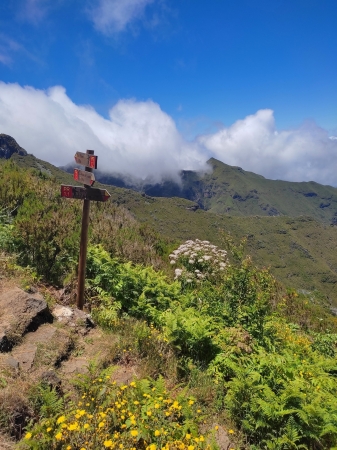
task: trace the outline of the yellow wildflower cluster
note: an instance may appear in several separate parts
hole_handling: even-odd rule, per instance
[[[273,324],[276,330],[276,334],[278,338],[282,341],[289,347],[293,349],[294,351],[302,354],[306,354],[310,350],[311,346],[311,342],[303,333],[299,332],[294,332],[288,324],[282,322],[278,323],[275,321]]]
[[[81,449],[85,450],[101,448],[114,449],[134,449],[142,448],[148,450],[167,449],[176,450],[195,450],[208,448],[205,437],[197,433],[201,410],[196,407],[195,399],[183,396],[175,398],[171,398],[165,389],[163,379],[153,382],[142,380],[119,386],[107,376],[103,376],[82,384],[81,398],[76,405],[71,404],[63,414],[56,418],[43,420],[25,435],[25,442],[28,448],[36,448],[37,441],[40,449],[56,450],[60,448],[70,450]]]

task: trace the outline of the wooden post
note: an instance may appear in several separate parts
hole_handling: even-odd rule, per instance
[[[87,250],[88,236],[89,220],[90,204],[90,200],[85,199],[83,205],[82,223],[80,243],[80,250],[78,270],[78,284],[77,299],[76,304],[78,309],[82,310],[84,303],[85,279],[86,266]],[[94,154],[94,150],[87,150],[86,153],[90,155]],[[92,169],[86,166],[85,171],[92,172]],[[84,185],[86,189],[90,189],[90,185]]]

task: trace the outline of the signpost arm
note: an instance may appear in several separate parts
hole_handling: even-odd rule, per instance
[[[78,283],[77,300],[76,304],[78,309],[83,309],[84,301],[85,281],[86,263],[87,253],[88,233],[89,223],[90,201],[89,199],[85,199],[83,205],[82,223],[80,245],[80,250],[78,270]],[[86,153],[90,155],[94,154],[94,150],[87,150]],[[92,173],[92,168],[86,167],[85,170]],[[85,185],[85,189],[90,189],[90,185]]]

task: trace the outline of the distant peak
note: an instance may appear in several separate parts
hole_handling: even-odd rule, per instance
[[[0,134],[0,158],[8,159],[15,153],[16,153],[22,156],[26,156],[27,155],[27,151],[20,146],[19,145],[14,138],[8,135],[1,133]]]

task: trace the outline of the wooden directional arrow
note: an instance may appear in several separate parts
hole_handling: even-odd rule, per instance
[[[95,181],[95,177],[93,173],[85,171],[75,168],[74,171],[73,175],[75,180],[80,182],[86,185],[93,185],[93,184]]]
[[[71,198],[78,199],[86,200],[99,201],[105,202],[111,197],[108,191],[104,189],[89,188],[79,187],[80,186],[61,185],[61,197]]]
[[[75,156],[75,160],[77,164],[83,165],[92,169],[97,169],[97,156],[88,154],[89,153],[76,152]]]
[[[79,309],[83,309],[84,304],[86,263],[88,236],[89,220],[90,204],[90,200],[106,202],[110,198],[110,194],[105,189],[95,189],[91,187],[95,180],[92,170],[97,168],[97,156],[94,155],[94,150],[87,150],[86,153],[76,152],[75,157],[76,164],[85,165],[85,171],[78,169],[74,169],[74,179],[83,183],[84,187],[73,186],[69,185],[61,185],[61,196],[66,198],[83,199],[83,204],[82,221],[80,243],[80,249],[78,269],[78,284],[76,304]]]

